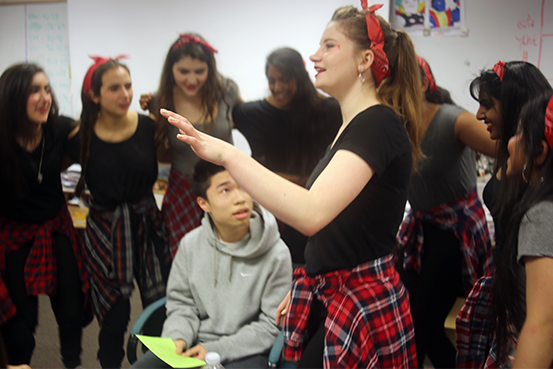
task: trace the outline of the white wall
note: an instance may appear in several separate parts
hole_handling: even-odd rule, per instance
[[[455,101],[473,113],[477,110],[478,104],[470,97],[468,88],[471,82],[483,68],[492,68],[498,60],[507,61],[522,60],[527,51],[527,60],[540,68],[553,84],[553,0],[466,0],[466,26],[469,31],[468,37],[412,37],[418,54],[428,60],[438,84],[451,92]],[[544,27],[542,31],[542,15]]]
[[[311,73],[313,65],[307,58],[317,49],[323,30],[337,7],[351,4],[359,6],[359,2],[354,0],[315,1],[311,0],[281,0],[277,1],[255,0],[226,1],[220,0],[201,1],[193,0],[162,0],[154,1],[132,0],[68,0],[69,31],[74,111],[80,111],[80,100],[79,96],[83,78],[91,62],[87,55],[114,56],[120,54],[128,54],[132,57],[125,62],[130,68],[133,80],[135,98],[132,107],[138,109],[138,97],[140,93],[157,89],[163,62],[169,47],[181,33],[193,31],[200,34],[219,51],[216,56],[219,72],[237,82],[245,100],[259,99],[267,95],[268,91],[264,68],[266,56],[277,47],[288,46],[299,51],[307,62],[307,68]],[[385,7],[377,13],[387,17],[389,8]]]
[[[80,91],[84,75],[91,62],[87,55],[94,54],[113,56],[124,53],[132,57],[127,61],[132,73],[135,95],[133,108],[138,109],[138,94],[157,89],[162,64],[169,45],[175,40],[179,32],[193,31],[202,34],[219,52],[216,57],[220,72],[237,81],[245,100],[259,99],[268,94],[264,70],[265,56],[276,47],[289,46],[300,51],[307,63],[307,70],[312,71],[312,64],[308,59],[310,54],[315,51],[324,28],[336,7],[347,4],[360,5],[357,0],[285,0],[275,1],[259,0],[211,1],[185,0],[70,0],[53,5],[67,7],[69,44],[72,84],[73,116],[80,114]],[[450,90],[455,100],[470,111],[475,112],[477,105],[468,94],[468,85],[483,67],[491,68],[499,58],[504,61],[526,59],[540,67],[549,79],[553,82],[553,0],[466,0],[466,26],[469,32],[468,37],[413,37],[417,52],[428,60],[439,85]],[[24,5],[0,6],[0,71],[15,62],[25,60],[25,20]],[[369,4],[383,2],[387,5],[378,13],[388,18],[388,1],[370,0]]]

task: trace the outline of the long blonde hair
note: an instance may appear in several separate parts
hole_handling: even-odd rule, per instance
[[[384,35],[384,50],[389,62],[390,73],[382,82],[377,90],[377,94],[382,103],[392,108],[404,122],[410,140],[412,155],[413,167],[416,171],[418,161],[424,156],[419,148],[423,136],[422,119],[422,102],[421,81],[418,62],[413,44],[409,36],[404,32],[395,30],[382,17],[377,16]],[[344,6],[336,10],[331,20],[337,22],[346,36],[353,40],[358,50],[366,50],[371,48],[371,42],[368,36],[366,19],[365,15],[367,11],[361,11],[353,6]]]

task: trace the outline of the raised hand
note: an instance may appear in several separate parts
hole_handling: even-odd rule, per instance
[[[144,111],[149,110],[149,104],[150,102],[153,98],[153,94],[151,93],[141,94],[139,101],[141,109],[146,110]]]
[[[233,150],[237,150],[235,147],[225,142],[195,129],[193,125],[185,118],[171,111],[165,109],[161,109],[160,114],[167,119],[169,123],[179,128],[180,134],[176,136],[180,140],[190,145],[192,149],[200,158],[218,165],[223,165],[227,154]]]

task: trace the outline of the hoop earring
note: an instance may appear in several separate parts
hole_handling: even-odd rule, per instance
[[[359,73],[359,78],[361,82],[361,84],[364,84],[365,83],[365,79],[362,73]]]
[[[523,166],[522,177],[525,183],[528,184],[529,182],[525,175],[525,171],[527,168],[527,164],[529,163],[525,163]]]

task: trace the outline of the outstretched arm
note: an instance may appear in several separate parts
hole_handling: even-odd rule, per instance
[[[496,157],[496,141],[491,139],[485,125],[482,121],[477,120],[475,116],[469,112],[465,111],[458,116],[456,120],[454,130],[456,138],[463,144],[478,152],[490,157]]]
[[[279,219],[295,228],[304,234],[310,236],[316,233],[323,228],[354,200],[371,178],[374,170],[363,159],[353,152],[343,150],[339,150],[309,190],[301,187],[275,174],[233,146],[196,130],[186,119],[172,112],[162,109],[160,113],[181,130],[178,139],[190,145],[198,156],[208,161],[224,166],[238,183],[257,201],[271,212]]]

